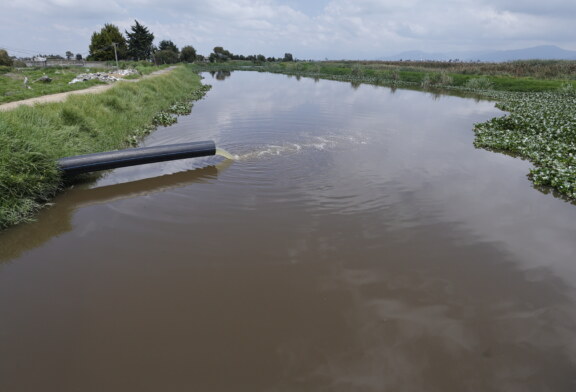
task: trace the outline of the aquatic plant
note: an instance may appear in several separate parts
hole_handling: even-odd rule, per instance
[[[476,138],[474,144],[478,147],[499,151],[506,151],[530,160],[536,165],[530,172],[529,176],[535,185],[553,188],[563,195],[571,199],[576,199],[576,93],[569,89],[559,91],[535,93],[499,94],[500,103],[496,106],[511,113],[507,115],[490,120],[475,126]]]
[[[178,115],[185,115],[190,114],[190,113],[192,109],[192,103],[190,102],[179,102],[174,104],[169,108],[169,112]]]
[[[153,118],[152,121],[154,125],[165,126],[171,125],[177,121],[176,117],[170,113],[165,111],[161,111],[161,112],[156,113]]]

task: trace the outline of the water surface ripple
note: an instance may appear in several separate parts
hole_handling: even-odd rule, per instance
[[[501,114],[491,102],[386,88],[255,73],[205,74],[214,89],[174,126],[159,129],[142,143],[147,146],[211,139],[238,158],[234,161],[211,157],[119,169],[62,193],[34,222],[0,233],[0,391],[38,391],[443,391],[573,391],[576,387],[576,207],[534,190],[525,175],[529,162],[473,148],[473,124]]]

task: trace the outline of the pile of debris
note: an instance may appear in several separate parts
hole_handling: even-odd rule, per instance
[[[124,77],[135,74],[138,74],[138,71],[134,69],[127,69],[123,70],[117,70],[109,72],[86,73],[77,75],[73,80],[68,83],[71,84],[92,80],[97,80],[108,83],[112,83],[121,79]]]

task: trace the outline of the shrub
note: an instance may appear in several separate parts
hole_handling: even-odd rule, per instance
[[[156,61],[160,64],[174,64],[178,62],[179,60],[179,54],[171,50],[161,50],[155,53],[155,55]]]
[[[184,62],[188,62],[190,63],[195,61],[197,56],[196,51],[192,46],[186,46],[184,47],[183,47],[180,53],[180,60]]]
[[[354,76],[361,76],[364,74],[363,67],[359,64],[355,64],[352,66],[351,73]]]
[[[439,73],[439,75],[437,84],[441,86],[448,86],[452,84],[453,83],[453,79],[447,72],[443,71]]]
[[[466,82],[465,87],[468,88],[476,90],[488,90],[492,89],[493,85],[493,84],[488,78],[484,77],[480,77],[478,78],[474,78],[470,79]]]
[[[6,66],[10,67],[13,66],[13,61],[8,54],[6,50],[2,49],[0,49],[0,66]]]
[[[431,86],[432,82],[432,81],[429,74],[425,74],[421,81],[421,87],[425,89],[427,89]]]

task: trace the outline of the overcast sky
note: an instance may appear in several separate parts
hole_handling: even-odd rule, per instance
[[[11,55],[60,54],[70,51],[87,55],[92,33],[101,29],[105,23],[115,24],[123,31],[130,28],[135,19],[150,29],[155,36],[155,43],[168,38],[179,47],[192,44],[200,54],[208,55],[214,46],[221,46],[235,54],[262,54],[281,58],[287,51],[300,59],[372,59],[409,50],[422,50],[428,52],[519,49],[539,45],[556,45],[565,49],[576,50],[576,0],[570,0],[0,0],[0,47],[8,50]]]

